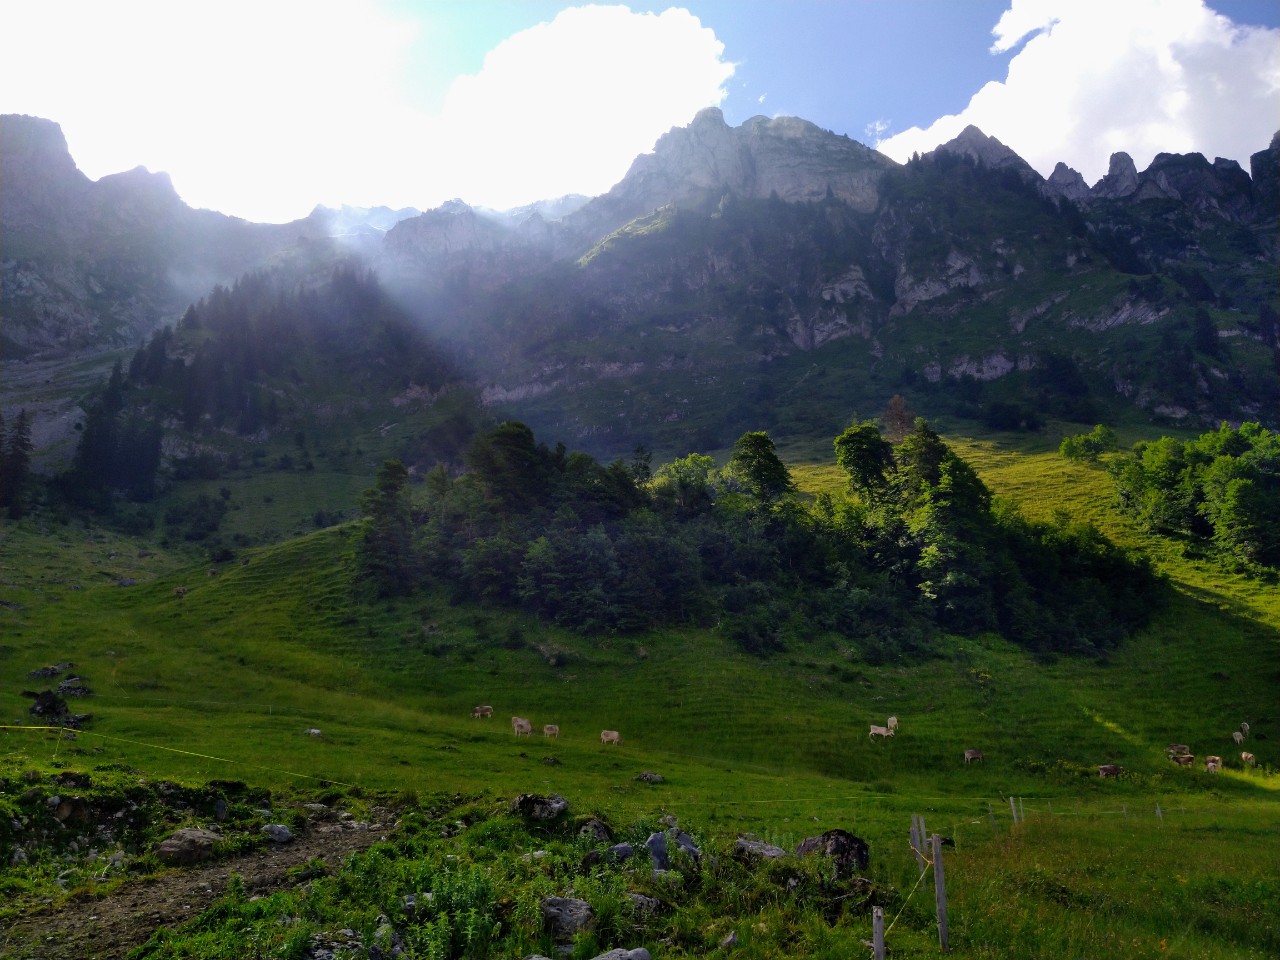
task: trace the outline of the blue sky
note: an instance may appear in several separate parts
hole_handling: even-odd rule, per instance
[[[1141,169],[1157,151],[1206,153],[1247,162],[1280,126],[1280,0],[716,0],[588,6],[538,0],[222,0],[217,5],[157,0],[59,0],[0,8],[0,112],[29,113],[59,121],[79,166],[93,178],[139,165],[167,172],[186,201],[252,219],[281,221],[306,214],[315,203],[431,207],[452,197],[499,208],[571,192],[603,193],[662,133],[714,103],[733,126],[756,114],[798,116],[902,158],[945,142],[970,121],[1012,147],[1045,175],[1061,159],[1095,182],[1115,150],[1129,151]]]

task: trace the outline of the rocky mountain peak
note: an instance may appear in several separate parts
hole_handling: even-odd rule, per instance
[[[1083,177],[1079,172],[1060,161],[1056,165],[1052,173],[1046,182],[1046,188],[1048,193],[1076,201],[1081,201],[1089,196],[1089,188]]]
[[[5,228],[40,227],[51,210],[77,208],[82,202],[91,182],[75,165],[60,125],[50,120],[24,115],[11,114],[0,116],[0,194]]]
[[[990,169],[1012,168],[1023,174],[1039,180],[1039,175],[1014,151],[997,139],[987,135],[974,125],[967,125],[958,136],[935,149],[969,157]]]
[[[1137,190],[1138,182],[1136,166],[1130,155],[1124,152],[1116,152],[1111,155],[1108,174],[1101,179],[1091,190],[1091,197],[1102,199],[1119,199],[1129,196]]]
[[[879,202],[879,183],[884,172],[897,164],[863,145],[795,117],[752,117],[737,128],[728,126],[720,109],[710,106],[699,112],[689,125],[672,129],[658,139],[652,152],[637,157],[625,177],[606,194],[591,201],[583,209],[565,219],[566,228],[579,244],[590,244],[624,224],[668,204],[685,204],[728,192],[747,198],[777,197],[787,201],[816,201],[831,195],[866,213],[874,210]]]
[[[1280,214],[1280,130],[1272,138],[1269,148],[1253,154],[1250,159],[1250,170],[1256,194],[1261,208],[1273,218]]]

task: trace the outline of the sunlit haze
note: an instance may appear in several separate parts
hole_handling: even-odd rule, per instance
[[[719,104],[732,124],[757,113],[798,115],[879,148],[898,160],[931,149],[971,123],[1010,145],[1045,175],[1062,159],[1093,182],[1105,173],[1111,151],[1125,150],[1143,167],[1157,151],[1195,152],[1241,160],[1267,145],[1280,119],[1280,3],[1184,0],[1000,0],[774,4],[703,2],[569,7],[541,0],[444,3],[361,0],[252,3],[230,0],[216,5],[158,2],[9,4],[0,15],[0,112],[43,116],[61,124],[76,164],[93,179],[140,165],[167,173],[187,203],[265,222],[303,217],[316,203],[431,207],[456,196],[476,205],[504,208],[570,193],[602,194],[668,129],[687,124],[702,107]]]

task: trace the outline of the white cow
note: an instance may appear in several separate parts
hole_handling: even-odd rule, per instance
[[[894,716],[889,716],[885,725],[891,730],[896,731],[899,725],[898,717]]]
[[[1232,737],[1236,745],[1240,745],[1244,741],[1245,737],[1241,731],[1236,731],[1232,733]]]
[[[546,724],[543,728],[544,737],[558,737],[560,730],[559,726],[555,724]]]
[[[1241,756],[1242,763],[1248,766],[1254,766],[1256,762],[1256,758],[1251,752],[1243,751],[1240,756]]]
[[[1205,768],[1206,772],[1218,772],[1222,766],[1222,758],[1219,756],[1207,756],[1205,759]]]
[[[603,744],[620,744],[620,733],[615,730],[602,730],[600,736],[600,742]]]
[[[984,755],[982,751],[977,749],[966,749],[964,752],[964,762],[967,764],[976,761],[984,761]]]
[[[1240,729],[1246,736],[1250,730],[1250,725],[1246,722],[1242,722],[1240,725]]]
[[[529,719],[518,717],[511,717],[511,723],[514,735],[531,735],[532,726]]]
[[[870,725],[869,739],[874,740],[877,736],[882,737],[891,737],[895,735],[895,730],[887,726]]]
[[[479,705],[474,707],[471,713],[472,718],[479,718],[492,717],[494,711],[492,705]]]

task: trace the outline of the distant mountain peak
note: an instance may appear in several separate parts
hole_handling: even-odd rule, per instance
[[[936,151],[946,152],[971,158],[990,169],[1014,169],[1027,180],[1040,181],[1041,177],[1020,155],[997,139],[986,134],[974,125],[968,125],[955,138],[937,147]]]

